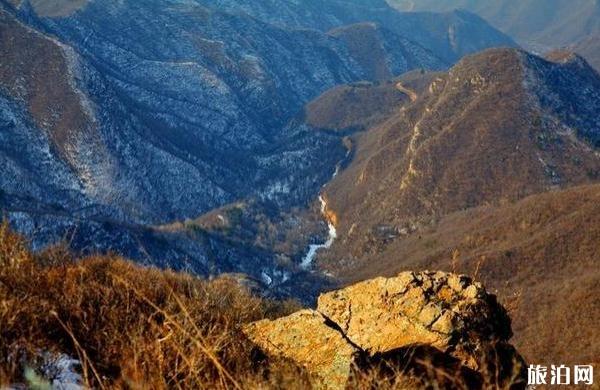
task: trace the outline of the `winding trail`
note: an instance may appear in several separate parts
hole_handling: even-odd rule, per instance
[[[417,93],[413,90],[407,88],[401,83],[403,82],[398,82],[396,85],[396,89],[405,94],[410,98],[411,102],[412,102],[416,101],[418,97]]]

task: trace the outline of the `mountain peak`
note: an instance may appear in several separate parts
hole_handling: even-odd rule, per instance
[[[567,49],[558,49],[550,52],[545,55],[544,58],[550,61],[557,63],[566,65],[570,67],[575,67],[579,69],[584,72],[595,72],[594,68],[591,65],[585,58],[578,53],[574,51]]]
[[[514,200],[551,189],[593,182],[600,173],[600,158],[597,152],[600,129],[597,113],[600,109],[600,83],[595,72],[570,65],[550,62],[517,49],[491,49],[464,58],[447,73],[438,73],[412,103],[407,103],[388,117],[386,121],[355,137],[355,161],[331,182],[325,190],[331,207],[340,217],[338,245],[358,254],[381,250],[387,242],[401,239],[400,231],[416,231],[432,223],[441,215],[482,204]]]

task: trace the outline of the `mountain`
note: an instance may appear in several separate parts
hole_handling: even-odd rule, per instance
[[[591,34],[600,32],[600,3],[596,0],[555,0],[550,2],[545,0],[528,0],[516,2],[508,0],[491,0],[487,1],[471,0],[447,0],[443,1],[429,0],[389,0],[390,4],[403,11],[430,11],[443,12],[459,8],[474,12],[489,21],[492,25],[516,39],[520,43],[544,53],[549,48],[555,48],[572,44]]]
[[[250,0],[212,0],[219,8],[237,12],[243,12],[268,22],[295,28],[309,28],[326,31],[345,25],[367,22],[374,22],[395,33],[415,41],[435,54],[447,63],[454,63],[463,56],[488,47],[517,46],[512,40],[487,24],[483,19],[469,12],[452,10],[442,13],[402,13],[396,12],[383,0],[360,0],[349,3],[342,0],[310,0],[299,2],[292,2],[280,0],[272,0],[258,4]]]
[[[406,269],[446,269],[482,275],[487,284],[498,290],[501,300],[512,302],[519,291],[522,301],[514,312],[517,346],[527,359],[571,361],[593,359],[599,348],[594,344],[589,351],[570,348],[584,333],[597,340],[593,324],[578,308],[585,307],[594,313],[598,308],[591,296],[598,293],[597,252],[599,205],[600,155],[600,123],[596,114],[600,108],[600,76],[581,57],[570,55],[554,62],[514,49],[493,49],[465,58],[447,72],[429,73],[413,72],[389,84],[407,95],[393,110],[383,104],[376,121],[363,131],[350,135],[347,144],[352,145],[351,158],[337,176],[323,188],[322,195],[330,222],[335,225],[337,238],[329,250],[318,253],[317,266],[327,273],[351,282],[382,275],[389,276]],[[550,294],[561,308],[548,307],[542,303]],[[561,332],[561,342],[551,341]],[[341,106],[338,112],[354,112]]]
[[[399,14],[383,3],[363,8],[336,1],[293,4],[286,2],[266,2],[263,7],[249,7],[245,1],[130,1],[112,2],[58,1],[53,2],[1,0],[0,5],[0,138],[0,156],[4,169],[0,179],[0,199],[3,212],[19,231],[27,234],[36,250],[63,239],[82,252],[114,250],[143,262],[191,270],[203,274],[244,271],[264,280],[288,280],[284,270],[300,260],[302,252],[282,253],[291,259],[282,267],[272,243],[281,243],[286,233],[271,234],[262,242],[238,241],[240,231],[276,225],[293,232],[300,226],[311,225],[293,248],[304,247],[322,227],[291,213],[306,207],[330,177],[346,152],[339,135],[290,125],[306,103],[333,86],[361,80],[377,80],[415,68],[444,69],[465,52],[489,46],[512,45],[512,41],[476,17],[463,13],[426,16],[441,31],[429,31],[418,23],[420,16]],[[248,223],[238,230],[206,229],[186,222],[239,202],[252,205],[243,216]],[[365,45],[380,48],[371,62]],[[180,223],[183,229],[164,229],[165,225]],[[456,40],[448,42],[448,30],[455,31]],[[319,19],[305,17],[318,10]]]
[[[376,230],[409,228],[434,221],[440,215],[491,202],[515,200],[534,193],[598,180],[599,166],[597,151],[600,140],[600,125],[596,114],[600,108],[600,76],[576,55],[563,63],[554,63],[516,50],[493,50],[465,58],[447,73],[435,76],[426,89],[416,92],[417,101],[398,110],[382,124],[356,137],[353,160],[349,167],[331,182],[324,191],[331,209],[337,212],[342,234],[353,230],[352,247],[368,251],[370,239],[378,242]]]
[[[387,80],[408,70],[416,69],[426,64],[428,69],[443,69],[445,64],[441,60],[437,63],[428,60],[429,54],[401,36],[374,23],[360,23],[344,26],[330,30],[328,34],[344,42],[348,48],[350,56],[365,70],[367,79],[376,81]]]

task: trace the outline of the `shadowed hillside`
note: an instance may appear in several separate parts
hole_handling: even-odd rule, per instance
[[[543,52],[550,48],[555,48],[572,44],[591,34],[600,32],[600,3],[595,0],[556,0],[550,2],[546,0],[522,0],[517,2],[510,0],[452,0],[448,1],[432,0],[387,0],[390,4],[404,11],[447,11],[459,8],[474,12],[486,19],[493,25],[523,44]]]

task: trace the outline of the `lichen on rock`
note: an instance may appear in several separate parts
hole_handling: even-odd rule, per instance
[[[316,310],[304,310],[274,321],[262,321],[252,324],[245,329],[246,336],[267,354],[293,359],[319,380],[319,387],[330,389],[344,388],[358,361],[371,361],[409,348],[424,347],[467,370],[477,377],[474,383],[482,383],[491,367],[485,356],[494,348],[502,349],[502,362],[493,362],[496,372],[511,372],[511,382],[522,374],[523,358],[507,343],[512,334],[510,320],[505,310],[496,300],[495,296],[487,293],[482,285],[463,275],[424,271],[426,272],[405,272],[393,278],[377,278],[320,295]]]
[[[329,324],[327,319],[317,311],[311,310],[301,310],[287,317],[273,321],[269,320],[262,320],[249,325],[245,330],[249,338],[269,354],[290,359],[307,368],[312,373],[323,388],[334,388],[340,383],[344,383],[349,376],[354,356],[358,350],[345,339],[343,334]]]

